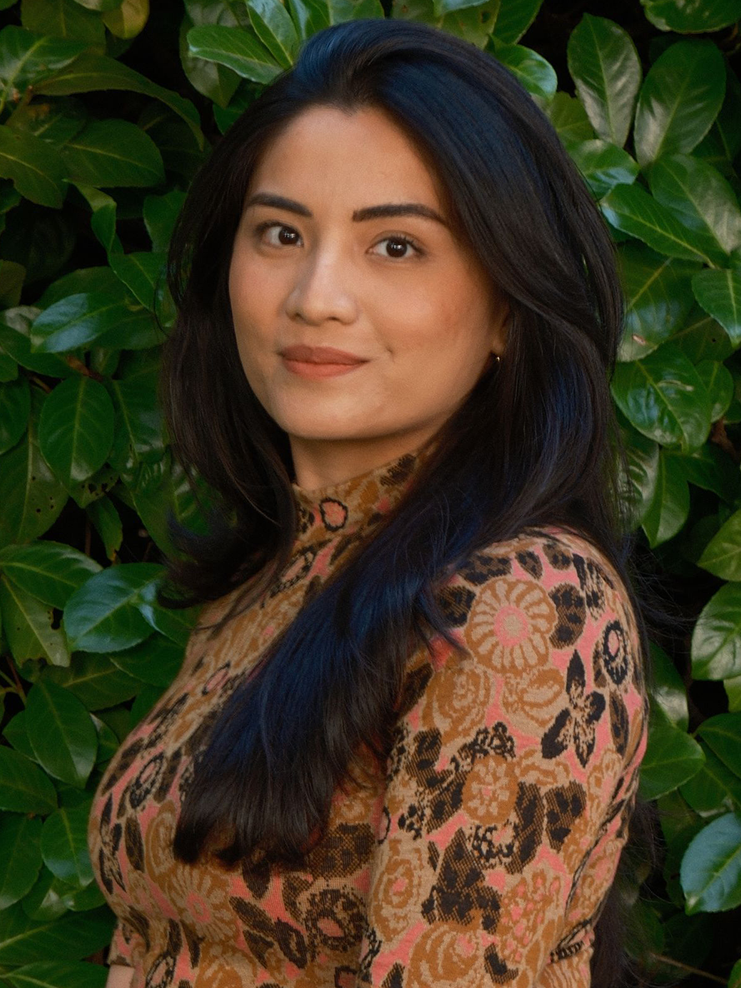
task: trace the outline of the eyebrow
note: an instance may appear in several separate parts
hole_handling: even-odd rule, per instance
[[[353,211],[352,220],[356,222],[381,218],[411,215],[433,220],[445,226],[448,225],[441,215],[432,208],[422,203],[389,203],[366,207]],[[253,205],[263,205],[286,210],[312,219],[313,215],[306,206],[291,199],[273,193],[256,193],[249,198],[244,206],[245,210]]]

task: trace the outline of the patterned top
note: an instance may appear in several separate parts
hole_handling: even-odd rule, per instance
[[[293,485],[302,521],[290,564],[258,601],[219,629],[193,629],[179,676],[111,759],[95,795],[87,837],[97,881],[118,918],[108,963],[133,967],[131,988],[286,988],[427,988],[454,985],[458,988],[588,988],[595,925],[625,842],[647,738],[648,706],[635,621],[619,576],[587,540],[548,525],[477,553],[447,580],[439,597],[465,658],[440,639],[410,655],[392,752],[372,791],[348,786],[334,795],[326,837],[312,850],[302,869],[225,867],[210,856],[194,865],[180,864],[170,850],[180,802],[192,769],[192,757],[221,706],[266,646],[358,538],[364,538],[400,498],[421,458],[419,450],[344,483],[311,492]],[[213,624],[238,594],[234,591],[202,608],[201,624]]]

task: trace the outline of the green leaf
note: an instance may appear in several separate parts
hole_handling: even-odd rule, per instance
[[[189,82],[197,91],[211,100],[220,108],[226,108],[241,82],[240,76],[224,66],[195,57],[188,49],[187,34],[195,25],[193,20],[186,13],[181,21],[178,38],[178,44],[181,63]],[[224,5],[219,7],[219,11],[231,13],[230,8]],[[198,23],[210,23],[204,21]]]
[[[691,151],[707,133],[719,112],[725,92],[725,67],[722,54],[714,43],[706,39],[681,40],[669,46],[656,60],[649,70],[640,92],[636,114],[634,136],[638,161],[642,166],[662,155]]]
[[[41,834],[41,850],[45,864],[54,875],[63,881],[81,888],[90,884],[94,878],[87,846],[87,826],[91,806],[87,803],[71,808],[63,807],[55,811],[45,820]]]
[[[697,245],[692,232],[676,219],[673,213],[657,201],[638,184],[629,185],[621,184],[613,188],[602,200],[600,204],[603,214],[614,227],[637,238],[659,253],[667,256],[711,263],[711,259],[707,257]]]
[[[57,807],[57,796],[53,784],[45,773],[32,761],[22,754],[6,746],[0,746],[0,809],[16,812],[26,813],[47,814]],[[0,926],[3,912],[0,910]]]
[[[689,515],[690,503],[689,489],[680,465],[661,449],[658,464],[654,497],[642,520],[642,525],[651,549],[673,537],[684,525]]]
[[[0,822],[0,909],[4,909],[23,898],[30,890],[37,879],[42,863],[40,848],[41,821],[37,818],[31,818],[24,816],[5,816]]]
[[[105,28],[97,13],[86,10],[73,0],[22,0],[21,9],[21,18],[23,27],[30,31],[58,38],[67,38],[102,47],[105,45]]]
[[[710,431],[711,402],[696,368],[673,343],[667,342],[641,360],[616,365],[611,385],[613,395],[622,412],[641,433],[665,446],[679,445],[682,451],[688,452],[703,445]]]
[[[65,170],[58,153],[54,147],[34,135],[13,129],[7,126],[0,126],[0,177],[11,179],[18,192],[25,198],[39,205],[57,209],[62,207],[66,191],[64,184]]]
[[[184,648],[160,633],[129,649],[116,653],[112,652],[109,657],[116,667],[134,679],[157,687],[168,687],[172,684],[182,665],[184,657]]]
[[[143,205],[143,219],[148,233],[152,241],[152,252],[157,253],[165,252],[168,246],[175,223],[185,200],[185,193],[177,189],[173,189],[161,196],[146,196]]]
[[[741,583],[727,583],[719,589],[704,607],[693,629],[691,645],[692,675],[695,680],[718,680],[741,675]]]
[[[700,745],[684,731],[673,726],[666,718],[662,710],[653,709],[647,747],[640,769],[639,795],[646,800],[652,800],[675,789],[693,776],[703,764],[704,756]]]
[[[741,17],[741,0],[641,0],[647,19],[663,31],[672,31],[691,34],[715,31],[734,23]]]
[[[62,382],[48,395],[41,414],[39,428],[39,440],[42,454],[57,476],[67,488],[90,477],[105,463],[113,441],[114,431],[114,410],[112,401],[105,387],[91,377],[80,375]]]
[[[141,613],[154,630],[158,631],[182,647],[186,645],[189,639],[191,631],[196,621],[200,609],[197,605],[184,609],[170,609],[162,607],[157,601],[158,583],[152,582],[145,585],[140,592],[136,603]]]
[[[535,18],[544,0],[519,0],[515,2],[504,2],[499,10],[493,32],[498,39],[505,43],[516,43],[530,26]]]
[[[82,585],[92,574],[101,570],[101,566],[93,559],[71,546],[64,543],[43,540],[24,545],[11,545],[0,550],[0,568],[16,585],[30,593],[46,604],[63,609],[72,593]]]
[[[141,688],[141,683],[118,667],[105,655],[76,652],[72,663],[68,668],[48,667],[42,670],[37,682],[51,682],[63,687],[79,699],[88,710],[101,710],[126,701],[135,696]],[[155,648],[158,639],[154,638]]]
[[[616,23],[605,18],[585,14],[570,36],[567,47],[568,68],[587,114],[599,137],[612,144],[622,148],[629,132],[642,75],[640,60],[634,44],[628,33]]]
[[[684,454],[676,450],[665,450],[664,455],[669,459],[677,461],[686,480],[703,489],[713,492],[731,505],[739,495],[741,487],[741,477],[737,467],[726,453],[714,444],[706,444],[690,453]]]
[[[631,531],[640,524],[654,499],[658,477],[659,459],[659,445],[629,426],[621,430],[626,453],[628,474],[626,478],[627,484],[623,497],[628,506],[631,520],[630,527]]]
[[[298,52],[300,41],[293,22],[284,5],[278,0],[248,0],[247,7],[252,28],[259,39],[265,46],[277,63],[286,68],[291,68]]]
[[[106,556],[109,560],[114,560],[116,555],[120,548],[123,540],[123,529],[121,519],[117,510],[110,498],[105,497],[96,500],[86,508],[89,518],[104,544]]]
[[[696,298],[701,307],[724,328],[735,348],[741,345],[741,273],[735,270],[726,269],[722,270],[702,270],[692,277],[692,287]]]
[[[0,313],[0,346],[22,367],[53,377],[65,377],[75,373],[63,357],[56,354],[33,354],[30,348],[30,328],[33,321],[40,313],[39,308],[32,306],[17,306]]]
[[[157,462],[161,459],[165,447],[161,409],[157,400],[156,390],[150,378],[146,377],[142,379],[125,380],[111,379],[107,382],[116,406],[116,425],[114,442],[109,461],[121,471],[132,462]]]
[[[563,92],[556,92],[546,111],[562,142],[570,149],[571,145],[575,143],[592,140],[595,135],[583,106],[579,100]]]
[[[700,268],[699,263],[664,257],[642,244],[630,242],[619,246],[618,254],[621,279],[627,303],[623,337],[618,356],[621,361],[635,360],[653,351],[683,325],[695,302],[690,279]]]
[[[547,101],[554,96],[557,86],[556,72],[548,61],[532,49],[517,44],[505,45],[497,45],[494,53],[496,58],[511,71],[528,92]]]
[[[727,262],[727,256],[741,241],[741,210],[731,187],[718,171],[706,162],[685,154],[662,156],[652,165],[649,174],[649,183],[655,199],[670,209],[683,224],[693,231],[702,244],[702,250],[705,255],[721,265]]]
[[[711,419],[714,423],[725,414],[733,398],[734,382],[730,371],[721,361],[705,360],[696,365],[699,374],[712,401]]]
[[[255,36],[246,30],[218,25],[208,25],[193,27],[186,35],[190,51],[198,57],[224,65],[236,72],[242,77],[261,83],[268,84],[284,71],[275,61],[270,53]]]
[[[70,652],[63,632],[56,626],[57,622],[52,608],[44,604],[33,595],[20,588],[5,576],[0,576],[0,608],[2,612],[5,635],[15,660],[19,663],[29,659],[44,658],[54,665],[67,666],[70,661]]]
[[[704,360],[723,361],[727,359],[733,351],[733,345],[724,329],[695,303],[693,308],[683,326],[673,334],[672,341],[681,348],[693,363],[698,364]]]
[[[124,252],[116,231],[116,203],[113,198],[100,190],[84,183],[76,183],[76,187],[88,202],[92,210],[91,223],[91,229],[108,254],[113,251]]]
[[[618,184],[631,184],[638,175],[639,169],[637,164],[625,150],[598,139],[570,144],[569,152],[577,166],[589,185],[596,198],[601,198]]]
[[[148,582],[160,579],[163,567],[152,563],[131,563],[109,567],[94,575],[70,597],[64,612],[64,626],[73,650],[81,649],[92,652],[105,652],[124,649],[139,643],[151,634],[152,628],[142,616],[135,603],[141,590]]]
[[[88,712],[80,701],[69,692],[54,683],[38,680],[28,692],[26,711],[26,727],[30,743],[38,761],[51,776],[78,788],[83,788],[95,763],[97,752],[97,733]]]
[[[164,292],[165,254],[150,252],[131,252],[127,254],[111,255],[110,260],[111,268],[141,304],[151,311],[160,311]]]
[[[741,808],[741,779],[733,774],[713,753],[710,749],[705,749],[705,762],[696,775],[681,787],[680,791],[689,804],[697,812],[703,815],[711,813],[716,816],[719,810],[733,811]]]
[[[27,429],[30,413],[30,390],[27,378],[22,377],[3,385],[0,389],[0,453],[3,453],[15,446]]]
[[[298,29],[302,40],[307,39],[332,23],[330,13],[329,4],[323,0],[286,0],[287,6],[292,18]]]
[[[58,959],[49,961],[38,961],[18,967],[4,976],[15,988],[105,988],[109,971],[108,967],[88,962],[73,962]]]
[[[35,85],[42,80],[70,63],[86,48],[86,44],[78,41],[61,39],[45,36],[46,32],[36,34],[15,25],[9,25],[0,30],[0,81],[2,81],[2,95],[0,99],[0,111],[12,96],[13,90],[22,92],[29,85]]]
[[[146,133],[129,121],[117,119],[93,120],[74,138],[65,145],[62,154],[70,181],[98,187],[155,186],[163,182],[165,177],[161,154],[156,145]]]
[[[122,288],[120,295],[113,295],[95,292],[83,292],[72,295],[54,304],[44,311],[34,320],[31,331],[32,350],[37,353],[67,352],[95,341],[99,346],[107,346],[116,341],[118,348],[147,348],[160,342],[150,315],[143,307],[131,300]]]
[[[715,912],[731,909],[741,904],[741,813],[730,813],[710,822],[691,842],[682,860],[680,879],[686,898],[686,911],[689,916],[700,911]]]
[[[152,82],[144,76],[113,58],[103,55],[85,52],[72,63],[51,77],[44,80],[36,88],[36,92],[48,95],[65,95],[102,90],[122,90],[136,92],[156,98],[169,107],[189,125],[198,142],[200,148],[204,148],[204,140],[197,111],[190,101]]]
[[[697,729],[696,733],[706,742],[713,751],[737,776],[741,777],[741,713],[723,713],[706,718]]]
[[[44,398],[43,393],[35,387],[31,389],[32,410],[27,433],[14,448],[0,457],[0,502],[3,506],[0,516],[0,546],[30,541],[44,533],[58,517],[68,500],[67,492],[54,476],[40,453],[37,438],[37,425]]]
[[[673,726],[686,732],[688,728],[689,718],[687,692],[682,677],[668,654],[654,642],[650,642],[651,665],[653,672],[654,684],[651,695],[652,700],[661,708],[667,719]]]
[[[67,961],[79,960],[89,956],[110,943],[115,918],[107,905],[78,915],[71,914],[57,919],[38,922],[30,919],[24,912],[21,903],[17,903],[5,910],[0,911],[0,965],[19,965],[37,962],[39,957],[63,958]]]

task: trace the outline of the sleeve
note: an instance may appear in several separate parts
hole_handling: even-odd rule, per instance
[[[107,961],[109,966],[118,965],[133,967],[144,951],[144,943],[140,935],[127,923],[122,918],[118,917],[114,928]]]
[[[632,809],[646,738],[647,711],[637,634],[624,589],[587,543],[564,543],[547,538],[526,543],[507,553],[478,553],[441,591],[440,603],[467,655],[442,642],[410,666],[387,770],[386,789],[371,867],[368,907],[357,984],[377,988],[490,988],[494,986],[572,988],[588,987],[594,923],[614,877]]]

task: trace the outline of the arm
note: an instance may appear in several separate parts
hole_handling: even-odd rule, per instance
[[[411,671],[388,767],[387,786],[372,868],[366,930],[357,985],[378,988],[428,988],[437,984],[465,988],[529,988],[549,982],[549,961],[560,965],[557,985],[582,988],[587,984],[594,920],[614,878],[645,743],[645,708],[641,674],[633,672],[639,651],[623,588],[603,581],[594,557],[550,554],[543,538],[517,542],[512,552],[480,557],[475,567],[462,570],[443,592],[468,657],[440,645],[430,662],[422,661]]]

